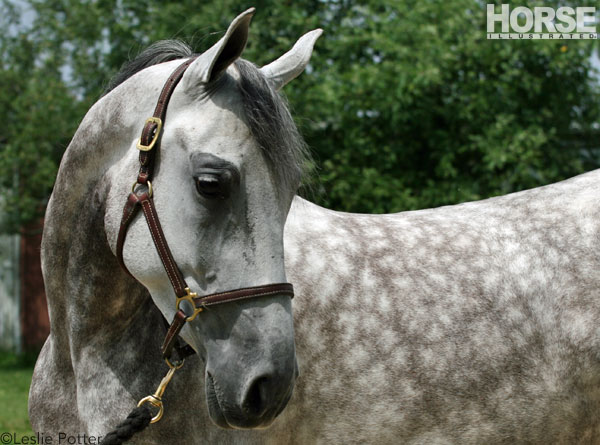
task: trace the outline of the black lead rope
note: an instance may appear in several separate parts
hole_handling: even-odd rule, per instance
[[[132,410],[125,420],[118,425],[114,430],[110,432],[101,440],[100,445],[121,445],[130,439],[135,434],[144,430],[150,423],[152,415],[146,405],[143,405]]]

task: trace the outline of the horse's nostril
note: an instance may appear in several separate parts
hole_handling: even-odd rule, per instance
[[[258,417],[262,416],[268,408],[269,404],[268,398],[269,394],[268,386],[269,378],[264,376],[255,379],[249,387],[242,404],[244,411],[248,414]]]

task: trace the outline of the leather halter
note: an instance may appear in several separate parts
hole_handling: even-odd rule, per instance
[[[124,264],[123,249],[128,227],[141,207],[147,222],[154,243],[176,296],[176,314],[169,327],[161,348],[162,355],[168,361],[175,347],[181,360],[195,351],[188,345],[181,347],[178,340],[178,336],[185,323],[192,320],[205,309],[211,306],[246,299],[278,294],[287,295],[293,298],[293,286],[289,283],[277,283],[238,289],[201,296],[191,291],[173,257],[163,232],[153,201],[152,179],[156,154],[160,147],[161,131],[165,120],[168,103],[175,88],[183,76],[185,71],[196,58],[190,58],[173,72],[163,87],[152,117],[146,120],[137,147],[140,151],[139,159],[140,163],[139,173],[125,204],[117,241],[117,258],[123,269],[133,277]],[[193,313],[189,315],[180,307],[185,300],[193,309]],[[145,190],[136,192],[137,185],[148,186]]]

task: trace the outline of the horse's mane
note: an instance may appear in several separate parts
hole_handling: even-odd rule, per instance
[[[119,71],[110,80],[102,95],[103,96],[107,94],[115,88],[135,74],[144,69],[154,65],[178,59],[187,58],[194,55],[192,49],[185,42],[178,40],[162,40],[156,42],[140,52],[135,58],[124,63]]]
[[[285,98],[271,87],[268,81],[254,64],[243,59],[239,59],[234,63],[240,75],[238,84],[248,125],[272,167],[286,187],[295,187],[311,172],[314,165],[309,151],[297,128],[289,111]],[[121,69],[109,82],[103,96],[140,71],[154,65],[178,59],[188,58],[195,55],[190,46],[180,40],[162,40],[151,45],[134,58],[123,65]]]

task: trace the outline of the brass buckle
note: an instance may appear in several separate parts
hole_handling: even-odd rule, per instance
[[[139,139],[137,144],[137,148],[141,151],[148,151],[152,150],[156,143],[159,138],[162,127],[162,120],[157,117],[151,117],[146,120],[144,125],[144,129],[147,124],[152,123],[156,123],[157,127],[153,137],[149,145],[143,145],[141,142],[141,136]]]
[[[185,288],[186,295],[182,297],[176,297],[176,310],[179,311],[180,309],[180,305],[182,301],[188,301],[192,307],[194,312],[191,316],[187,316],[186,321],[187,322],[194,320],[199,313],[203,311],[203,308],[196,308],[193,299],[198,296],[195,292],[191,292],[190,288]]]

